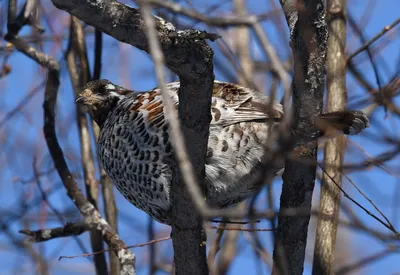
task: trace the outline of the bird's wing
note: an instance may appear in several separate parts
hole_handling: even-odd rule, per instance
[[[221,124],[225,126],[237,123],[249,121],[265,120],[269,119],[278,120],[283,116],[283,112],[282,105],[276,102],[274,102],[268,111],[268,97],[258,95],[256,91],[242,86],[230,83],[216,81],[214,85],[212,103],[212,109],[213,119],[212,124]]]
[[[161,91],[158,87],[153,89],[142,93],[137,93],[134,103],[130,109],[131,112],[139,112],[144,114],[145,118],[148,123],[150,128],[157,127],[155,128],[164,126],[165,122],[164,109],[164,104],[162,100]],[[172,82],[167,85],[169,97],[171,98],[176,109],[178,105],[178,98],[179,82]]]
[[[235,84],[224,82],[215,81],[214,83],[212,97],[212,107],[211,105],[212,118],[211,125],[217,125],[226,126],[242,122],[250,121],[271,119],[276,120],[280,120],[283,115],[282,105],[276,102],[274,102],[269,110],[269,106],[268,97],[259,95],[254,90]],[[178,91],[180,86],[180,82],[172,82],[167,85],[169,95],[176,107],[178,104]],[[157,114],[162,112],[162,107],[157,105]],[[156,88],[151,91],[160,95],[160,90]],[[146,108],[153,107],[152,105]]]

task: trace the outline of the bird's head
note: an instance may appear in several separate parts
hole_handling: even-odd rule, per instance
[[[104,79],[99,80],[91,81],[84,86],[83,90],[76,99],[76,103],[84,105],[87,107],[89,112],[98,125],[101,126],[106,119],[110,111],[112,111],[119,101],[125,98],[129,94],[128,90],[117,85],[116,85],[109,81]]]

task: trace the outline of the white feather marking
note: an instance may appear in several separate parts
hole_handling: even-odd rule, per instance
[[[126,97],[125,95],[122,95],[114,91],[111,91],[110,94],[111,95],[115,97],[119,97],[117,98],[122,99]],[[110,85],[109,83],[108,85]]]
[[[112,84],[108,83],[110,84],[108,84],[104,87],[108,90],[115,90],[116,87]]]

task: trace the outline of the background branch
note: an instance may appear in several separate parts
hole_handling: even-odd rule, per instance
[[[71,16],[70,37],[68,48],[66,55],[68,70],[69,71],[75,97],[79,94],[85,84],[89,81],[90,77],[89,65],[87,56],[86,43],[84,39],[84,31],[80,21],[76,18]],[[83,169],[85,190],[89,202],[98,210],[98,184],[96,180],[94,160],[93,157],[91,135],[91,130],[89,127],[89,122],[86,115],[86,111],[84,107],[79,105],[76,110],[77,112],[77,118],[81,148],[82,163]],[[95,230],[91,230],[90,233],[92,252],[104,250],[101,233]],[[96,274],[108,274],[108,268],[104,254],[96,254],[94,258],[96,270]]]
[[[99,213],[95,208],[82,194],[74,181],[71,173],[65,161],[63,152],[58,142],[55,127],[55,113],[58,88],[59,88],[59,62],[50,56],[40,52],[30,46],[21,39],[17,37],[17,33],[10,32],[6,35],[6,39],[14,45],[16,49],[29,57],[48,70],[47,83],[46,83],[44,103],[43,105],[44,111],[44,124],[43,129],[48,147],[58,173],[67,191],[68,195],[85,218],[85,222],[90,229],[98,230],[109,245],[114,248],[118,248],[117,252],[122,266],[122,274],[135,274],[134,264],[135,260],[134,256],[120,239],[116,233],[110,227],[101,217]]]
[[[346,145],[346,136],[340,136],[329,140],[325,142],[324,159],[324,170],[321,185],[321,190],[319,212],[325,215],[325,218],[318,219],[314,253],[313,270],[313,274],[334,274],[334,263],[336,247],[336,240],[338,223],[340,199],[341,195],[340,190],[336,185],[341,186],[342,182],[341,178],[344,158],[344,152]],[[329,34],[327,54],[327,84],[328,96],[326,112],[343,111],[346,107],[347,96],[346,85],[346,17],[345,13],[346,7],[346,0],[329,0],[327,3],[327,21],[329,30]]]

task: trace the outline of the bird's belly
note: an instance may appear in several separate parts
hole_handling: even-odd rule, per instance
[[[165,164],[158,162],[144,161],[146,160],[139,161],[135,155],[134,157],[132,151],[125,155],[114,148],[106,146],[99,146],[99,158],[105,171],[110,177],[113,183],[121,194],[131,203],[151,216],[159,222],[169,224],[171,218],[169,212],[171,208],[170,194],[169,194],[171,178],[172,174]]]
[[[263,181],[262,176],[266,168],[265,164],[262,164],[263,155],[266,153],[265,149],[265,145],[268,140],[269,127],[267,124],[254,122],[252,123],[242,123],[229,126],[222,131],[211,128],[206,165],[206,183],[207,199],[210,205],[221,208],[230,206],[240,202],[246,199],[256,192],[260,188]],[[273,173],[278,171],[283,167],[283,163],[268,163]]]

